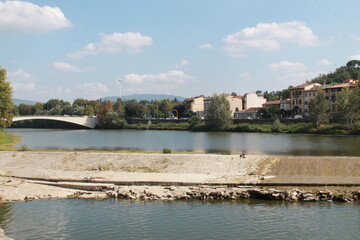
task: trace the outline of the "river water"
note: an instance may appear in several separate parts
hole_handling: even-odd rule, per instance
[[[194,152],[217,153],[236,153],[244,151],[249,153],[272,154],[290,155],[339,156],[343,155],[348,156],[360,156],[360,147],[359,149],[360,136],[309,135],[303,134],[271,134],[249,133],[220,133],[176,131],[126,130],[61,130],[39,129],[8,129],[7,131],[22,137],[21,142],[17,147],[24,145],[31,149],[38,150],[58,149],[75,150],[95,149],[110,150],[127,150],[157,152],[161,152],[163,148],[169,148],[176,152]]]
[[[8,236],[18,240],[29,239],[43,240],[48,239],[75,239],[80,240],[107,239],[246,239],[359,239],[360,225],[359,203],[334,203],[330,202],[314,203],[300,203],[246,200],[240,201],[138,201],[116,200],[89,200],[71,199],[69,200],[47,200],[28,202],[6,203],[0,204],[0,225],[5,231]]]
[[[0,227],[5,230],[6,235],[17,240],[30,239],[40,240],[45,239],[84,239],[88,240],[107,239],[270,239],[359,239],[360,227],[360,203],[341,203],[325,202],[315,203],[249,200],[233,201],[145,201],[69,199],[65,200],[45,200],[29,202],[0,203]],[[238,133],[200,133],[169,131],[103,130],[58,130],[36,129],[8,129],[7,131],[22,137],[21,142],[18,146],[25,145],[32,149],[65,149],[69,150],[86,149],[128,150],[161,152],[163,148],[170,148],[175,151],[222,153],[231,153],[245,151],[252,153],[304,155],[335,155],[360,156],[359,136],[297,135]]]

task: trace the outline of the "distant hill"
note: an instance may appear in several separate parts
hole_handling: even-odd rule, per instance
[[[178,101],[182,101],[186,99],[185,98],[180,96],[171,95],[163,94],[134,94],[132,95],[122,96],[122,100],[126,100],[126,101],[130,100],[134,100],[138,101],[145,100],[151,101],[152,100],[162,100],[167,99],[172,100],[176,98]],[[106,97],[99,99],[102,101],[110,100],[111,101],[116,101],[118,97],[119,96],[115,96],[113,97]]]
[[[14,104],[14,105],[19,106],[21,104],[26,104],[33,105],[41,101],[33,101],[20,99],[14,98],[12,100]]]

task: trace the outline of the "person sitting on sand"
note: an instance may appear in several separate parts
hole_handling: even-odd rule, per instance
[[[240,154],[240,158],[246,159],[246,155],[245,152],[242,152],[242,154]]]

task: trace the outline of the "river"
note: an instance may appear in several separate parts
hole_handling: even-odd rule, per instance
[[[205,132],[169,131],[135,130],[80,130],[26,129],[8,129],[7,131],[22,137],[21,142],[17,147],[24,145],[31,149],[38,150],[47,150],[51,149],[68,150],[84,150],[88,149],[111,150],[122,150],[156,152],[160,152],[165,148],[169,148],[176,152],[194,152],[217,153],[238,153],[244,151],[249,153],[270,154],[290,155],[339,156],[360,156],[360,148],[357,146],[360,141],[360,136],[320,135],[298,134],[272,134],[250,133]]]
[[[306,202],[261,201],[257,200],[221,201],[147,201],[67,199],[65,200],[44,200],[29,202],[0,203],[0,227],[5,230],[6,235],[17,240],[34,239],[38,240],[53,239],[61,239],[65,240],[76,239],[92,240],[101,239],[266,239],[359,239],[360,225],[360,203]],[[163,148],[170,148],[175,151],[218,153],[237,153],[244,150],[250,153],[304,155],[335,155],[360,156],[359,136],[299,135],[243,133],[201,133],[169,131],[103,130],[8,129],[7,131],[22,137],[21,142],[17,147],[24,145],[32,149],[59,149],[74,150],[95,149],[161,152]]]
[[[0,225],[5,231],[8,236],[17,240],[34,239],[39,240],[52,239],[63,240],[74,239],[78,240],[115,239],[253,239],[359,239],[359,232],[360,212],[358,203],[334,203],[330,202],[312,203],[285,202],[248,200],[236,201],[138,201],[116,200],[92,200],[71,199],[67,200],[47,200],[28,202],[4,203],[0,204]]]

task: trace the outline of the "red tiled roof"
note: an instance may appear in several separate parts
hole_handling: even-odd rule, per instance
[[[339,84],[335,84],[328,87],[326,87],[326,89],[337,88],[349,87],[353,87],[357,86],[357,84],[351,83],[341,83]]]
[[[274,105],[282,103],[281,102],[281,100],[278,100],[274,101],[268,101],[262,105]]]
[[[305,84],[301,85],[291,88],[291,90],[295,89],[299,89],[304,88],[308,86],[310,86],[316,83],[308,83],[310,84]]]
[[[260,107],[255,107],[251,108],[248,108],[241,111],[239,112],[245,112],[256,111],[260,109]]]

